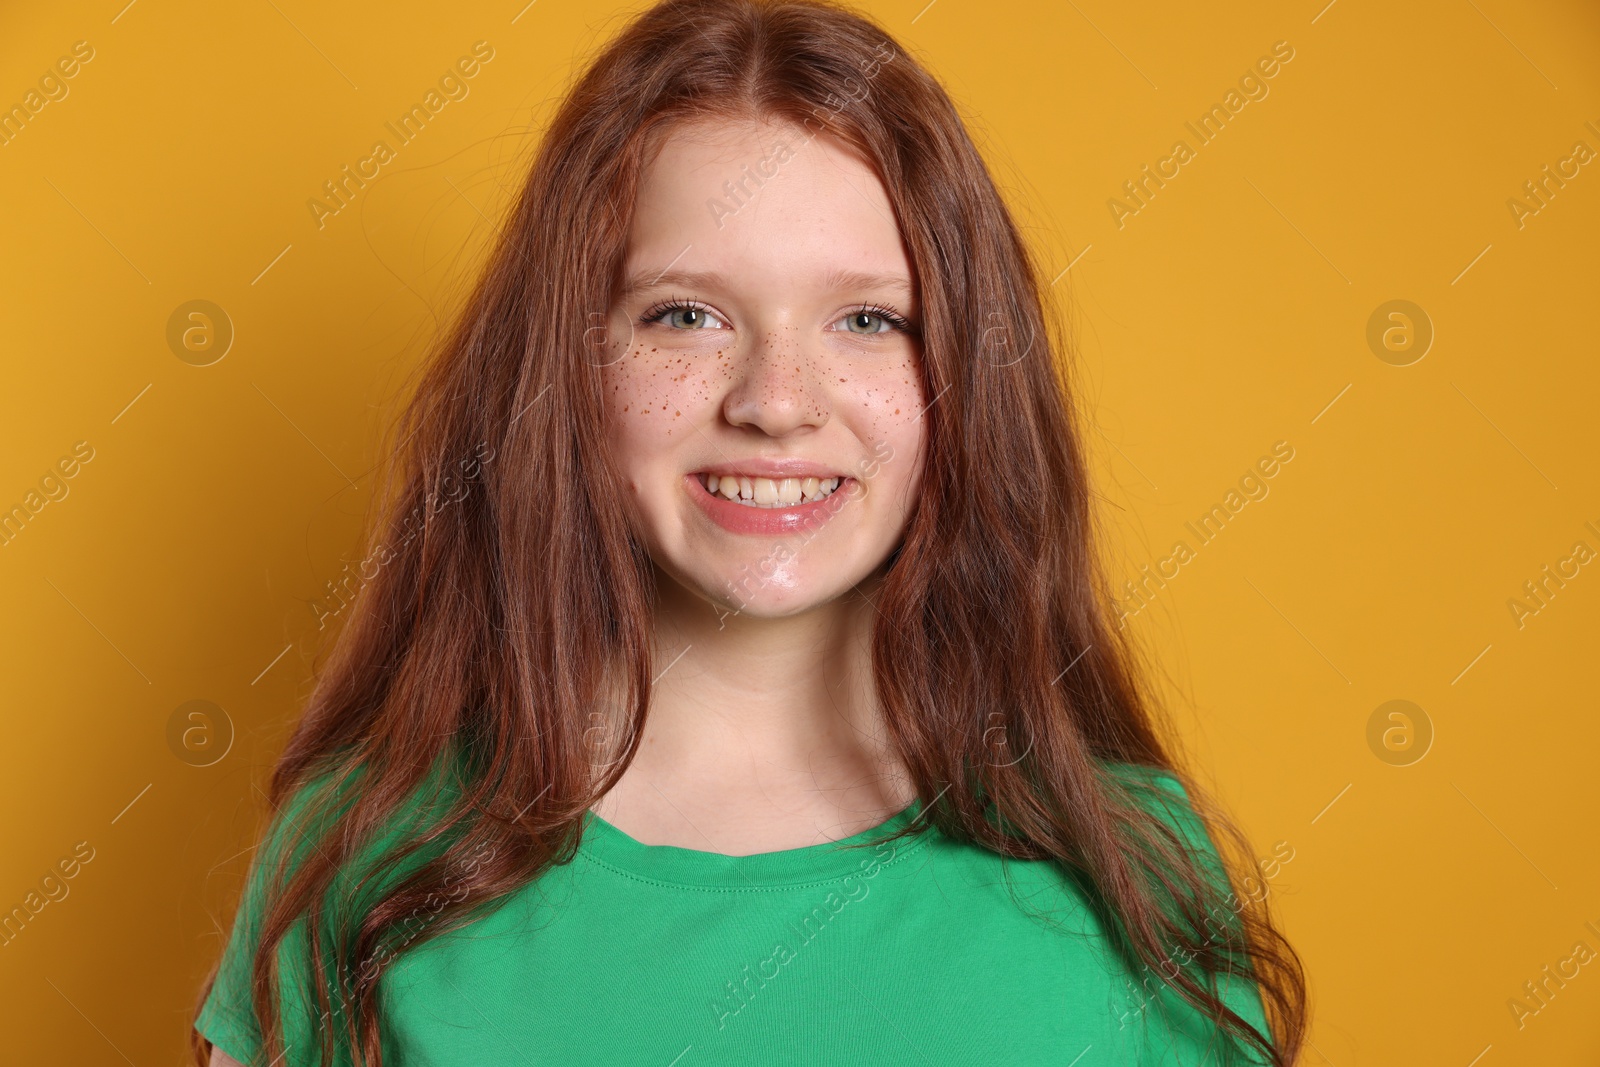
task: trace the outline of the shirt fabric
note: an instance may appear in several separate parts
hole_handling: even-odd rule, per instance
[[[920,800],[879,826],[836,842],[742,857],[639,842],[590,811],[574,860],[551,868],[481,920],[399,951],[379,981],[380,1030],[386,1066],[581,1065],[867,1067],[1183,1065],[1261,1063],[1151,972],[1136,976],[1110,951],[1101,922],[1081,891],[1051,862],[1008,859],[927,828],[913,837],[874,843],[918,815]],[[249,967],[263,899],[258,869],[251,878],[198,1029],[225,1052],[248,1065],[262,1043],[249,997]],[[1153,777],[1172,801],[1159,812],[1208,863],[1217,858],[1178,781],[1160,770],[1116,763],[1115,769]],[[1218,979],[1227,1004],[1265,1032],[1260,993],[1247,978]],[[313,1062],[309,1021],[290,1019],[287,1067]],[[281,960],[302,981],[305,964],[285,943]]]

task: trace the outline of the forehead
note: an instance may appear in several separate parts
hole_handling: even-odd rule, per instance
[[[911,266],[888,196],[873,167],[842,143],[827,135],[813,136],[793,124],[769,121],[732,120],[677,125],[665,132],[643,175],[629,240],[627,276],[673,269],[685,275],[708,271],[752,283],[837,278],[843,271],[910,278]]]

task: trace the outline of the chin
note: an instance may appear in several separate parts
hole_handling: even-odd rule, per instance
[[[687,584],[697,595],[723,611],[730,611],[750,618],[775,619],[791,617],[835,601],[868,575],[865,570],[858,576],[841,581],[838,570],[828,574],[797,574],[779,571],[764,577],[755,566],[713,574],[698,575]]]

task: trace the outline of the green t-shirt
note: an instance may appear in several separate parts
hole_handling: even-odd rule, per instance
[[[1259,1063],[1152,973],[1136,976],[1110,952],[1098,914],[1052,863],[1006,859],[931,829],[893,843],[871,844],[918,814],[918,801],[878,827],[838,842],[744,857],[640,843],[591,812],[574,861],[550,869],[484,918],[399,952],[379,982],[383,1060],[393,1066],[622,1064],[666,1067],[884,1065],[1215,1065]],[[254,871],[198,1029],[228,1054],[249,1066],[261,1043],[247,988],[261,893],[260,871]],[[1159,813],[1214,864],[1216,855],[1176,779],[1157,771],[1153,777],[1175,801]],[[1261,1000],[1253,982],[1232,976],[1221,983],[1228,1005],[1264,1030]],[[306,1063],[307,1024],[291,1021],[288,1067]],[[305,971],[286,945],[281,959],[297,975]],[[294,803],[267,838],[278,841]]]

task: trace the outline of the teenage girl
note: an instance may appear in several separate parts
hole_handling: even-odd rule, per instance
[[[556,114],[475,291],[423,374],[398,430],[369,553],[308,707],[271,780],[272,813],[228,945],[196,1019],[196,1062],[226,1065],[1034,1065],[1292,1063],[1304,1038],[1304,981],[1296,955],[1267,919],[1262,879],[1230,874],[1215,842],[1249,845],[1173,762],[1099,568],[1084,447],[1047,284],[948,95],[889,33],[857,14],[805,0],[667,0],[633,19],[586,70]]]

